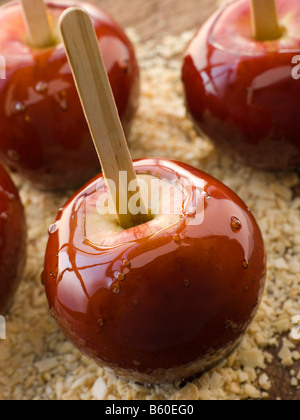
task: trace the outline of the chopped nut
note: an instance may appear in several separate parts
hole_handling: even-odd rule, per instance
[[[234,394],[239,394],[241,393],[241,389],[237,383],[234,382],[230,384],[229,387],[230,392]]]
[[[240,353],[239,355],[241,363],[244,367],[257,368],[257,367],[261,368],[265,368],[264,358],[263,354],[260,350],[256,348],[252,348],[252,349],[245,350],[241,352]]]
[[[267,375],[266,374],[262,374],[259,378],[259,384],[262,389],[266,391],[269,391],[271,387],[271,384]]]
[[[289,331],[291,326],[290,321],[286,316],[285,316],[280,319],[276,321],[275,321],[273,325],[277,332],[280,333],[286,332]]]
[[[53,358],[45,359],[35,363],[35,365],[41,374],[52,370],[56,368],[59,364],[58,358],[54,357]]]
[[[103,378],[101,377],[99,377],[94,384],[92,388],[92,393],[93,397],[97,400],[103,400],[105,397],[107,393],[107,387],[105,382]]]
[[[291,386],[293,387],[297,387],[298,385],[298,379],[295,377],[294,376],[291,380]]]
[[[247,384],[245,386],[245,392],[248,397],[254,399],[258,399],[262,396],[261,395],[260,391],[256,389],[253,385]]]
[[[277,270],[288,270],[289,268],[289,267],[284,258],[279,258],[274,261],[274,265]]]
[[[188,383],[183,389],[176,393],[175,394],[173,398],[175,400],[197,400],[199,396],[199,391],[197,387],[193,384],[192,383]]]
[[[247,382],[249,380],[249,376],[246,372],[240,371],[238,372],[239,378],[239,380],[241,384]]]
[[[282,365],[285,366],[292,366],[293,364],[292,354],[289,348],[287,347],[282,347],[278,355],[281,360]]]

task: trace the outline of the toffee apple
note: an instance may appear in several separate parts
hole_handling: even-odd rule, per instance
[[[46,189],[56,189],[80,186],[98,172],[99,166],[68,63],[63,45],[59,39],[58,20],[61,13],[74,3],[65,0],[47,1],[47,11],[53,27],[52,39],[43,46],[32,46],[27,34],[23,16],[19,2],[13,2],[0,9],[0,53],[6,60],[6,80],[0,80],[0,159],[13,170],[19,172],[21,176]],[[133,47],[121,27],[106,13],[98,6],[85,2],[81,2],[82,7],[89,13],[92,18],[120,115],[125,131],[129,132],[132,119],[137,107],[139,88],[139,73]]]
[[[10,177],[4,168],[0,165],[0,315],[4,314],[10,304],[15,293],[20,283],[24,267],[26,254],[26,227],[24,210],[19,197],[18,192]]]
[[[192,41],[185,54],[182,75],[188,112],[193,119],[197,130],[211,139],[221,150],[234,156],[241,162],[261,169],[282,170],[300,168],[300,122],[297,112],[300,94],[300,82],[292,77],[295,65],[295,57],[300,51],[300,2],[293,0],[251,0],[237,0],[218,10],[203,26]]]
[[[218,181],[203,172],[181,163],[159,159],[146,159],[133,163],[138,176],[146,175],[179,186],[191,185],[182,202],[173,203],[169,214],[157,214],[147,223],[124,230],[113,216],[101,214],[101,203],[106,203],[108,192],[101,174],[73,196],[59,213],[55,223],[51,227],[45,262],[44,280],[51,311],[62,331],[81,351],[99,364],[110,368],[117,374],[140,382],[155,383],[186,379],[209,368],[231,352],[238,344],[257,311],[265,281],[265,254],[262,236],[254,218],[245,205],[234,193]]]
[[[239,342],[256,313],[265,283],[266,259],[262,235],[254,218],[244,203],[227,187],[207,174],[185,164],[163,159],[146,159],[132,162],[129,154],[90,19],[82,10],[76,8],[64,13],[61,19],[61,31],[84,110],[104,171],[73,196],[59,212],[55,223],[50,227],[43,278],[51,312],[65,335],[86,355],[117,374],[140,382],[155,383],[181,380],[197,374],[210,367],[229,354]],[[105,137],[100,136],[103,129],[106,133]]]

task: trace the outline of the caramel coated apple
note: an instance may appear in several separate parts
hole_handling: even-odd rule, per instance
[[[58,44],[48,48],[37,49],[28,45],[19,3],[14,2],[0,9],[0,53],[6,60],[6,80],[0,80],[0,159],[13,170],[19,172],[21,176],[46,189],[78,188],[99,172],[98,159],[94,149],[63,46],[59,39],[57,24],[60,14],[70,6],[78,4],[90,14],[93,21],[121,120],[127,134],[129,131],[131,122],[138,105],[139,87],[139,73],[133,47],[123,30],[103,11],[98,6],[83,2],[79,3],[62,0],[55,2],[47,2],[48,11],[53,19]]]
[[[0,315],[4,315],[9,306],[21,280],[25,263],[26,251],[26,226],[24,212],[17,190],[8,174],[4,168],[0,165]]]
[[[300,47],[300,2],[293,0],[277,0],[278,19],[282,27],[282,35],[279,39],[270,41],[256,41],[252,34],[251,23],[250,0],[237,0],[219,10],[208,20],[195,37],[188,48],[185,56],[182,74],[188,112],[193,119],[197,130],[212,140],[215,145],[241,162],[260,169],[275,170],[299,169],[300,163],[300,121],[298,114],[300,91],[300,83],[296,65],[299,61]]]
[[[122,229],[115,218],[99,214],[109,194],[101,174],[78,192],[60,211],[55,222],[49,229],[50,235],[45,258],[44,281],[51,312],[65,335],[85,354],[101,365],[110,368],[118,375],[141,382],[152,383],[175,381],[193,376],[207,369],[229,354],[238,344],[257,311],[264,287],[266,270],[266,259],[262,235],[254,218],[243,202],[231,190],[215,179],[201,171],[181,163],[159,159],[147,159],[133,162],[138,178],[146,177],[163,181],[164,185],[184,185],[185,197],[171,200],[175,203],[170,212],[163,211],[146,224],[127,230]],[[162,201],[167,204],[166,194],[162,194]]]

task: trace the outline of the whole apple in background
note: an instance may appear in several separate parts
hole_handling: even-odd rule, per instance
[[[23,207],[20,200],[17,190],[5,169],[0,165],[0,315],[4,314],[12,300],[21,280],[25,263],[26,251],[26,225]]]
[[[35,49],[26,44],[26,34],[19,4],[14,2],[0,9],[0,53],[6,59],[6,80],[0,80],[0,159],[13,170],[19,172],[21,176],[46,189],[55,189],[79,187],[99,171],[99,162],[93,146],[63,46],[57,37],[57,45],[43,49]],[[60,14],[71,5],[80,5],[89,12],[93,20],[122,123],[126,133],[129,132],[132,119],[137,108],[139,92],[139,73],[133,47],[122,29],[103,11],[97,6],[84,2],[53,1],[46,4],[56,26]]]
[[[200,30],[189,46],[185,55],[182,74],[185,91],[187,108],[195,123],[196,128],[203,134],[207,136],[222,150],[233,155],[241,162],[257,168],[275,170],[300,168],[300,121],[298,113],[300,92],[300,82],[292,77],[292,71],[295,66],[292,62],[294,56],[300,53],[300,2],[295,0],[278,0],[277,5],[279,21],[282,26],[282,35],[278,40],[259,42],[252,37],[250,4],[250,0],[238,0],[217,11]]]
[[[188,192],[181,202],[173,198],[169,214],[161,212],[148,223],[124,231],[113,216],[98,214],[109,195],[101,174],[79,191],[60,211],[56,221],[49,229],[50,235],[45,258],[44,281],[51,312],[64,333],[81,351],[101,365],[111,368],[117,374],[140,382],[153,383],[176,381],[198,374],[213,365],[232,351],[239,342],[256,313],[264,288],[266,269],[266,257],[261,233],[252,215],[244,204],[232,191],[210,176],[185,164],[159,159],[147,159],[134,162],[134,167],[138,177],[153,177],[170,184],[190,182]],[[161,204],[167,204],[167,194],[162,194]]]

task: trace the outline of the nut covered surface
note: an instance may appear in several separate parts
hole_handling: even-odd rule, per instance
[[[162,36],[157,40],[142,43],[133,30],[128,32],[135,45],[142,70],[142,91],[141,104],[130,139],[131,151],[135,158],[158,156],[184,161],[218,178],[242,197],[254,214],[262,231],[268,254],[268,270],[266,288],[257,316],[240,345],[229,358],[201,377],[183,386],[159,386],[151,388],[118,378],[81,355],[63,335],[50,315],[43,287],[40,283],[40,272],[44,263],[44,252],[48,239],[47,231],[57,214],[58,210],[72,194],[61,195],[41,194],[24,182],[19,182],[28,220],[29,234],[28,261],[24,279],[7,318],[7,340],[0,343],[0,399],[7,399],[152,399],[205,399],[212,400],[277,398],[300,399],[299,389],[300,347],[291,337],[292,317],[299,313],[300,240],[299,209],[299,175],[295,172],[276,175],[247,168],[224,156],[204,140],[196,135],[191,123],[186,119],[181,86],[181,56],[195,33],[199,18],[197,14],[195,29],[177,36]],[[130,22],[129,12],[121,2],[119,17]],[[105,4],[111,6],[110,10],[119,11],[115,0],[104,0]],[[192,0],[183,3],[171,4],[175,7],[191,7]],[[203,5],[203,13],[213,6],[211,0]]]

